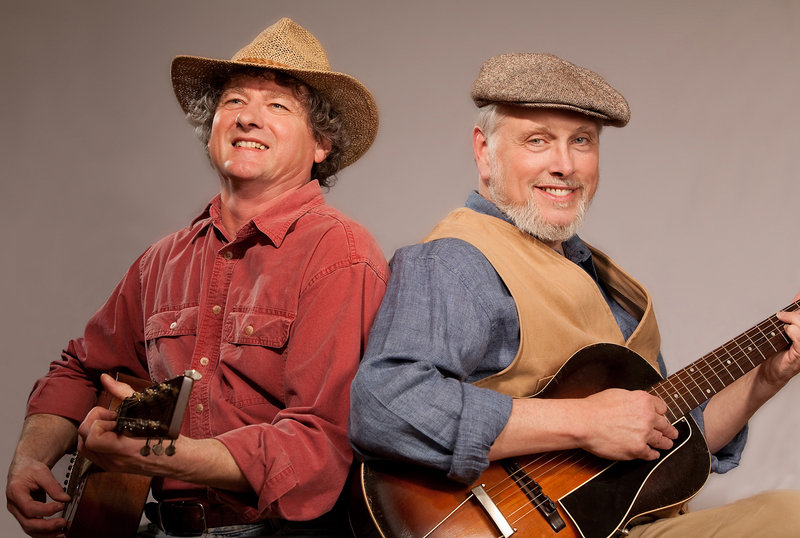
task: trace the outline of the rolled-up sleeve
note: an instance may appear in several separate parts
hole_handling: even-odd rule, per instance
[[[497,299],[497,293],[483,292],[497,286],[498,276],[485,259],[470,245],[454,239],[445,239],[402,249],[396,253],[391,265],[392,273],[386,295],[371,332],[367,351],[352,386],[350,428],[351,441],[358,454],[365,459],[388,457],[417,463],[445,471],[450,478],[464,482],[473,481],[488,465],[488,450],[505,425],[511,412],[511,397],[476,387],[471,382],[488,374],[487,369],[496,369],[492,359],[510,361],[517,351],[507,347],[507,332],[518,330],[506,325],[500,312],[507,311],[511,297]]]
[[[748,425],[745,425],[730,442],[715,453],[711,455],[711,472],[722,474],[727,472],[738,466],[748,437]],[[705,428],[703,412],[707,404],[707,402],[691,411],[691,415],[695,420],[702,431],[705,432]]]

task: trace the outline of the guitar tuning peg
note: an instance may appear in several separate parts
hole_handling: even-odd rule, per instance
[[[159,443],[152,447],[153,453],[157,456],[163,455],[164,449],[162,444],[163,440],[161,439],[159,439]]]
[[[175,440],[172,440],[169,446],[166,448],[165,453],[168,456],[172,456],[175,454],[176,450],[175,444]]]
[[[143,457],[147,457],[150,453],[151,449],[149,445],[150,440],[149,437],[146,441],[145,445],[140,449],[140,453]]]

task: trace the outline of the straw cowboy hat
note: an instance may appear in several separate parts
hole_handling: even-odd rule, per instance
[[[378,124],[377,106],[373,97],[363,84],[349,75],[332,71],[325,51],[317,39],[309,32],[288,18],[283,18],[264,30],[249,44],[236,53],[230,61],[193,56],[179,55],[173,59],[171,70],[174,93],[185,113],[189,104],[211,85],[223,80],[239,67],[248,66],[286,73],[313,88],[326,98],[341,117],[344,129],[350,140],[350,146],[343,149],[342,168],[354,162],[367,151],[376,136]]]

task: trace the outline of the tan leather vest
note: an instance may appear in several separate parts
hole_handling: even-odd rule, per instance
[[[571,355],[586,345],[602,342],[624,345],[638,353],[656,368],[660,337],[650,298],[645,288],[624,272],[604,254],[590,247],[598,275],[608,293],[640,323],[626,343],[609,307],[595,281],[580,267],[535,238],[503,220],[465,208],[452,211],[426,238],[425,242],[443,238],[457,238],[470,243],[483,253],[501,277],[515,302],[520,321],[520,345],[516,356],[507,369],[474,383],[478,386],[489,388],[516,397],[530,396],[538,392]]]

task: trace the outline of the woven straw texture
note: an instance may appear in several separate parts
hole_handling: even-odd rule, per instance
[[[202,57],[181,55],[173,59],[171,71],[174,92],[183,110],[187,111],[189,103],[200,95],[204,89],[242,66],[252,66],[286,73],[305,83],[325,96],[342,118],[344,128],[351,143],[344,151],[342,168],[354,162],[364,154],[374,141],[378,126],[378,113],[374,98],[364,85],[351,76],[331,70],[327,55],[321,44],[313,35],[290,19],[283,18],[259,34],[254,40],[235,54],[230,61]]]

